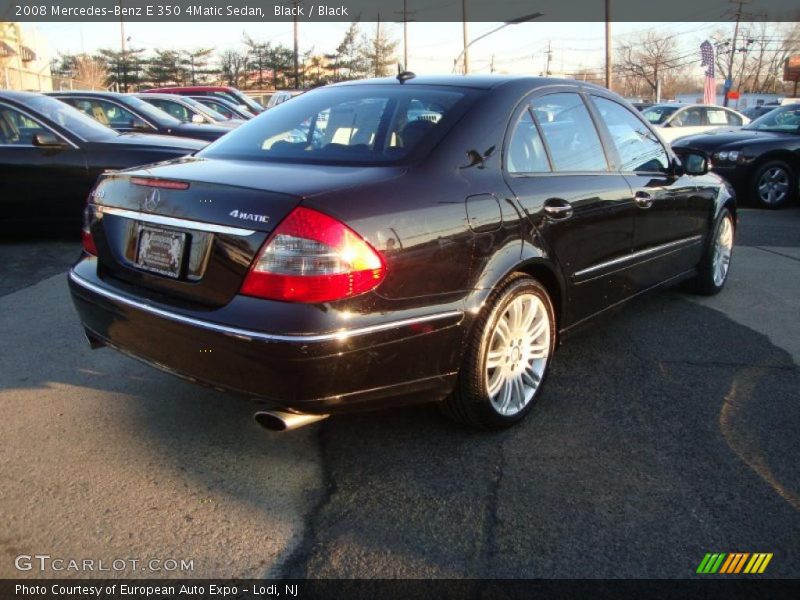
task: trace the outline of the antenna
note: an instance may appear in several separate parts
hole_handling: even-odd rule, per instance
[[[413,79],[416,77],[415,73],[408,71],[403,71],[399,73],[396,77],[401,84],[405,83],[405,81]]]

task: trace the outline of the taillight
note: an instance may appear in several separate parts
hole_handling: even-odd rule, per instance
[[[83,221],[81,233],[82,245],[84,251],[92,255],[97,255],[97,249],[90,230],[91,224],[94,217],[94,205],[88,203],[83,212]]]
[[[311,303],[337,300],[357,295],[375,288],[385,278],[385,267],[382,257],[359,235],[342,223],[326,215],[305,207],[297,207],[276,229],[262,248],[244,280],[241,290],[241,294],[276,300]]]
[[[187,190],[191,185],[187,182],[168,180],[153,178],[133,177],[129,180],[132,184],[149,187],[178,190]]]

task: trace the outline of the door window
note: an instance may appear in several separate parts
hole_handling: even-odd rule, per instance
[[[158,99],[151,100],[148,100],[149,103],[172,116],[183,122],[191,122],[193,114],[186,107],[181,104],[176,102]]]
[[[573,93],[557,93],[536,98],[531,105],[541,126],[542,134],[549,149],[554,171],[562,172],[607,171],[608,167],[600,139],[587,109],[580,95]]]
[[[703,126],[703,121],[702,110],[697,107],[693,108],[688,108],[678,112],[670,123],[670,126],[675,127]]]
[[[507,169],[510,173],[535,173],[550,172],[550,167],[544,146],[530,112],[526,110],[521,116],[513,132],[508,146],[506,163]]]
[[[101,99],[64,98],[64,100],[95,119],[102,124],[115,128],[121,128],[131,127],[133,120],[137,118],[134,114],[118,105]]]
[[[731,111],[725,111],[727,116],[727,121],[728,125],[735,126],[743,126],[743,119],[737,114]]]
[[[50,132],[45,128],[22,113],[8,106],[0,106],[0,144],[7,145],[20,145],[29,146],[33,145],[33,137],[38,134]]]
[[[724,125],[728,125],[728,115],[727,111],[720,109],[716,109],[710,108],[706,110],[706,114],[708,125],[717,126]]]
[[[620,170],[624,172],[635,171],[660,172],[667,172],[669,165],[669,159],[666,151],[657,138],[642,121],[627,109],[618,103],[602,97],[592,97],[592,100],[600,113],[607,127],[620,158]]]

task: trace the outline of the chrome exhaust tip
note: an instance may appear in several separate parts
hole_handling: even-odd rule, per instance
[[[254,419],[260,426],[271,431],[287,431],[296,429],[327,418],[330,415],[317,415],[285,412],[276,410],[265,410],[254,413]]]

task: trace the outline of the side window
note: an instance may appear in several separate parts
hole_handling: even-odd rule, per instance
[[[618,103],[605,98],[592,96],[592,100],[602,117],[608,129],[621,161],[620,171],[629,171],[666,172],[669,166],[669,159],[666,151],[658,139],[637,116]]]
[[[157,99],[149,102],[157,108],[166,112],[172,116],[183,122],[191,121],[192,115],[186,107],[176,102]]]
[[[529,111],[526,110],[519,119],[512,133],[507,150],[506,166],[509,173],[535,173],[550,172],[550,167],[544,147],[535,124]]]
[[[713,126],[726,125],[728,124],[728,112],[721,109],[716,109],[710,108],[706,109],[706,113],[708,124]]]
[[[536,98],[531,105],[540,123],[543,136],[549,148],[554,170],[558,172],[591,171],[607,171],[608,169],[603,149],[597,132],[581,96],[575,93],[558,93]]]
[[[207,102],[202,100],[197,100],[215,110],[224,116],[228,119],[234,118],[234,114],[230,110],[220,103],[211,102]]]
[[[726,110],[727,120],[727,124],[733,126],[739,126],[743,125],[743,121],[741,117],[735,113]]]
[[[693,108],[688,108],[678,112],[670,123],[671,126],[676,127],[701,126],[703,125],[703,120],[701,108],[695,107]]]
[[[112,127],[129,127],[137,117],[132,113],[126,109],[116,104],[104,100],[96,99],[92,99],[91,104],[92,116],[101,123],[109,125]],[[103,119],[104,115],[105,121]]]
[[[22,145],[29,146],[33,145],[33,137],[37,134],[49,131],[23,114],[12,108],[0,105],[0,144],[9,145]]]

